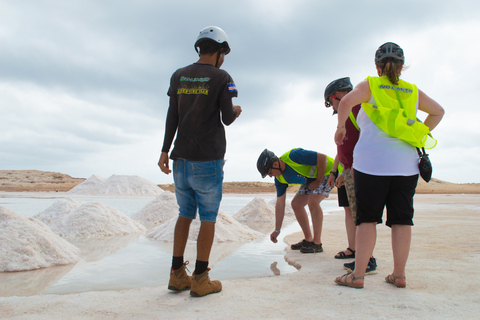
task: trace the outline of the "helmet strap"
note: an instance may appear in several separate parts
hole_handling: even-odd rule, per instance
[[[281,166],[280,159],[277,159],[278,167],[279,168],[273,168],[272,166],[272,170],[273,169],[279,170],[282,175],[284,170],[281,168]]]
[[[217,52],[217,56],[215,66],[216,68],[220,68],[218,66],[219,59],[222,52],[222,49],[219,49]]]
[[[273,163],[272,165],[268,171],[267,170],[267,174],[269,174],[270,170],[276,170],[280,171],[280,174],[282,174],[284,170],[282,170],[281,166],[280,161],[278,158],[276,161],[278,164],[279,165],[278,168],[273,167]]]

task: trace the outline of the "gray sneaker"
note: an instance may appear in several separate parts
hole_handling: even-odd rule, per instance
[[[322,244],[320,244],[318,245],[313,242],[310,242],[309,244],[305,246],[300,249],[300,252],[305,253],[312,253],[323,252]]]
[[[376,271],[377,266],[376,259],[372,256],[369,260],[369,262],[367,266],[365,274],[368,275],[377,273],[377,269]],[[354,262],[344,264],[344,269],[346,269],[348,273],[350,273],[354,271],[355,267],[355,261],[352,261]]]
[[[309,242],[304,239],[303,240],[297,243],[291,245],[291,249],[294,250],[300,250],[301,248],[310,244],[310,242]]]

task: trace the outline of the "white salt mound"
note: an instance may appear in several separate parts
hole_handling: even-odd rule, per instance
[[[155,195],[159,195],[164,192],[164,191],[152,182],[139,176],[117,175],[113,175],[106,179],[93,175],[92,176],[66,193],[70,194],[93,195],[142,195],[146,196]]]
[[[59,221],[78,208],[85,202],[79,201],[69,198],[59,200],[55,201],[52,205],[43,211],[35,215],[34,214],[34,218],[39,220],[46,224],[53,232],[57,234],[61,233],[62,225]]]
[[[218,243],[227,242],[233,242],[237,241],[241,242],[246,241],[251,241],[264,236],[259,232],[253,230],[237,221],[220,210],[218,214],[215,229],[215,235],[214,242]],[[147,235],[148,238],[158,241],[165,242],[173,242],[174,230],[177,218],[174,218],[169,221],[151,230]],[[200,225],[199,219],[192,220],[188,241],[197,241]]]
[[[260,223],[274,223],[275,219],[275,202],[273,202],[273,206],[267,203],[263,198],[256,197],[244,207],[232,216],[237,220],[243,223],[249,224]],[[284,221],[287,220],[291,220],[291,215],[288,214],[289,210],[287,205],[286,205]]]
[[[138,176],[117,175],[113,175],[107,179],[101,192],[102,194],[111,195],[158,195],[165,192],[152,182],[148,180]]]
[[[147,230],[142,224],[131,219],[121,212],[111,207],[98,202],[81,202],[66,198],[68,199],[58,200],[51,206],[34,217],[44,222],[58,235],[64,238],[73,239],[93,239],[105,237],[136,234],[144,234]]]
[[[285,208],[285,217],[293,220],[297,219],[295,217],[295,215],[293,209],[291,206],[291,201],[286,201]],[[277,198],[275,198],[268,202],[269,206],[270,205],[275,209]]]
[[[104,184],[106,179],[102,177],[96,175],[92,175],[92,176],[80,184],[76,186],[67,192],[67,193],[72,194],[80,194],[85,195],[100,194],[102,188]]]
[[[165,191],[149,203],[139,211],[131,216],[132,219],[140,222],[149,229],[161,224],[168,222],[171,219],[178,216],[179,208],[178,204],[177,204],[175,195],[171,192]]]
[[[261,223],[275,221],[275,210],[271,205],[267,204],[265,200],[256,196],[252,201],[251,201],[244,207],[232,216],[237,220],[243,223],[248,223],[263,222]]]
[[[8,209],[0,206],[0,272],[11,271],[21,271],[30,270],[48,267],[56,265],[63,265],[75,263],[79,261],[78,252],[78,248],[56,235],[43,223],[33,218],[27,218]]]

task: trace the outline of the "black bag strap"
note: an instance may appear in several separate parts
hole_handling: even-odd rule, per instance
[[[420,158],[424,155],[426,154],[424,147],[422,147],[422,151],[420,151],[420,150],[417,146],[416,148],[417,152]]]

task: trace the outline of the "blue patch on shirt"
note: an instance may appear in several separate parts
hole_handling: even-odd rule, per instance
[[[229,92],[236,92],[237,90],[236,85],[233,83],[228,83],[228,88]]]

